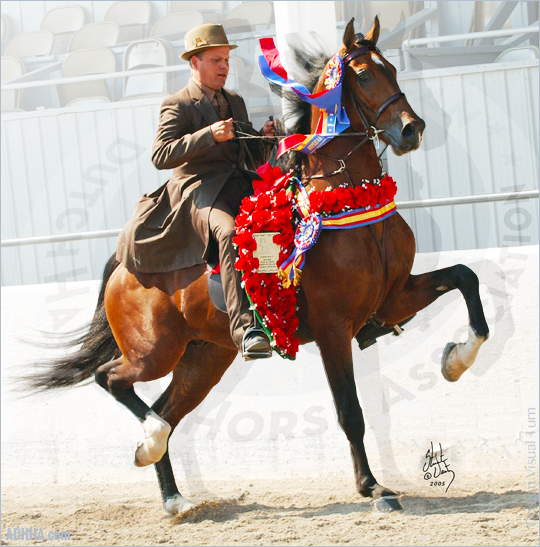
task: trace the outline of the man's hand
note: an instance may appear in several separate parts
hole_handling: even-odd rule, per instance
[[[234,138],[233,118],[229,118],[229,119],[221,121],[216,122],[210,126],[215,142],[223,142]]]
[[[274,122],[273,120],[269,120],[267,121],[266,121],[262,129],[262,134],[267,137],[272,137],[276,136],[276,131],[274,126]]]

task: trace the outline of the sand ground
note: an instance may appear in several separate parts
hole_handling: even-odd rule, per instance
[[[2,486],[2,544],[11,545],[55,544],[59,545],[277,545],[538,545],[538,505],[531,510],[531,496],[525,491],[521,480],[494,478],[466,480],[467,487],[447,492],[409,491],[402,498],[404,512],[389,514],[374,513],[368,500],[360,499],[349,479],[333,478],[221,482],[209,482],[198,487],[179,485],[183,493],[200,505],[181,516],[170,518],[162,510],[157,483],[100,485]],[[8,527],[42,528],[46,537],[48,531],[71,531],[71,541],[24,541],[6,540]],[[535,525],[527,525],[526,519],[533,511]]]

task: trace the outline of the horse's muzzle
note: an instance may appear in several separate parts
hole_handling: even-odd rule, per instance
[[[412,118],[408,116],[405,120],[402,120],[402,126],[401,131],[395,126],[389,131],[390,143],[395,154],[399,156],[415,150],[419,147],[422,139],[422,135],[425,128],[425,122],[419,118]]]

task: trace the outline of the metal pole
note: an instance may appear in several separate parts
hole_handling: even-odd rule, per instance
[[[442,198],[437,198],[421,200],[405,201],[396,203],[398,209],[408,209],[426,207],[448,206],[452,205],[485,203],[510,200],[509,201],[528,199],[539,197],[539,190],[527,190],[529,191],[500,193]]]
[[[403,48],[409,48],[413,46],[425,45],[433,43],[440,43],[457,41],[471,39],[492,38],[512,36],[522,34],[531,34],[539,32],[539,26],[531,27],[512,29],[505,29],[490,31],[449,35],[429,38],[407,39],[402,44]]]
[[[1,90],[21,89],[43,87],[57,85],[80,82],[85,82],[140,75],[148,75],[162,73],[182,72],[190,70],[189,65],[177,65],[165,67],[160,67],[116,72],[70,77],[19,83],[2,85]]]
[[[395,203],[399,209],[409,209],[427,207],[445,206],[465,204],[485,203],[510,200],[511,201],[535,198],[539,198],[539,190],[528,190],[526,191],[453,197],[434,199],[404,201]],[[108,230],[89,232],[71,233],[59,235],[45,236],[5,240],[1,241],[1,248],[14,247],[24,245],[43,244],[88,239],[112,237],[116,237],[120,234],[121,229]]]

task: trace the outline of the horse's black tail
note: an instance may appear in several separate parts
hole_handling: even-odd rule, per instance
[[[99,366],[121,355],[113,335],[105,313],[104,300],[105,288],[109,279],[119,263],[113,255],[108,261],[104,269],[103,279],[94,316],[89,326],[63,336],[64,341],[46,345],[51,348],[70,348],[82,344],[80,349],[61,357],[37,363],[34,370],[22,378],[25,390],[42,391],[73,386],[91,378]]]

